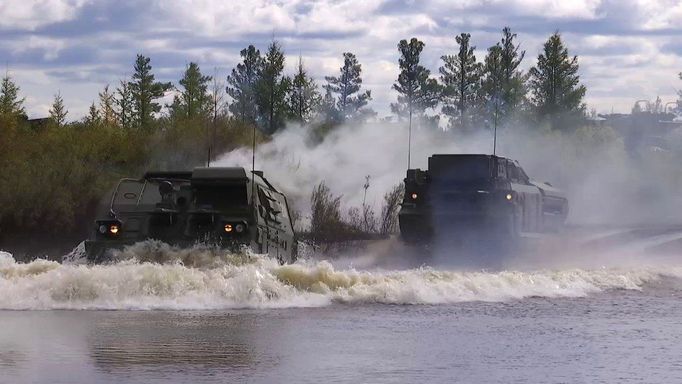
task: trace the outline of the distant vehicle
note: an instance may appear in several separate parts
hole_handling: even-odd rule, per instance
[[[286,197],[267,181],[259,170],[248,176],[244,168],[213,167],[209,168],[196,168],[192,171],[164,172],[148,172],[140,179],[122,179],[103,205],[102,211],[96,220],[90,238],[85,243],[86,256],[90,262],[107,262],[111,256],[110,250],[122,248],[140,241],[155,239],[173,245],[186,247],[201,243],[214,244],[226,249],[235,249],[247,246],[257,253],[268,254],[283,263],[296,261],[297,244]]]
[[[539,183],[531,180],[517,162],[503,157],[484,155],[434,154],[428,160],[428,170],[408,169],[405,181],[405,193],[399,214],[399,225],[402,238],[409,243],[429,243],[436,235],[448,237],[473,229],[479,233],[495,235],[504,239],[514,239],[526,232],[549,232],[559,230],[564,224],[568,211],[568,203],[564,194],[547,183]]]

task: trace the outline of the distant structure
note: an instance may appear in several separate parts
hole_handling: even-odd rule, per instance
[[[607,126],[611,127],[623,137],[626,148],[631,155],[636,155],[641,148],[648,148],[665,151],[669,150],[682,151],[682,148],[677,148],[668,140],[668,136],[675,130],[682,128],[682,117],[670,112],[653,112],[637,108],[633,108],[633,113],[629,114],[616,113],[606,114],[600,114],[592,118],[588,118],[591,124],[598,126]]]
[[[30,128],[37,130],[42,129],[48,126],[50,119],[48,118],[35,118],[33,119],[28,119],[27,122]]]

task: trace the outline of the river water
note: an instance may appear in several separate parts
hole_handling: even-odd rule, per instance
[[[9,253],[0,253],[0,383],[186,383],[271,382],[472,383],[671,383],[682,382],[682,260],[675,254],[664,257],[611,257],[595,260],[595,253],[572,254],[561,263],[543,264],[531,257],[517,266],[488,271],[447,266],[403,265],[384,262],[395,249],[371,250],[367,254],[327,261],[312,257],[284,267],[261,255],[227,254],[205,249],[175,250],[152,242],[129,249],[116,264],[99,266],[45,261],[18,264]]]

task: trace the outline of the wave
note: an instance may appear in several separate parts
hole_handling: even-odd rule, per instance
[[[376,271],[335,268],[329,261],[303,260],[291,265],[280,265],[272,258],[247,252],[231,253],[207,247],[197,247],[183,250],[154,242],[144,242],[128,248],[117,255],[117,262],[105,265],[89,265],[82,263],[61,263],[44,260],[21,263],[15,261],[11,254],[0,252],[0,309],[22,310],[78,309],[155,310],[199,310],[241,308],[275,308],[324,306],[336,303],[441,304],[476,301],[498,302],[534,297],[579,297],[611,290],[642,290],[649,284],[668,277],[682,285],[682,269],[640,268],[621,269],[615,268],[524,271],[474,272],[439,270],[427,267],[395,271]]]

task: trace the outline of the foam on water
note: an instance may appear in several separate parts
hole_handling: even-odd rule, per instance
[[[117,255],[117,262],[108,265],[64,264],[43,260],[18,264],[9,253],[0,252],[0,309],[31,310],[60,309],[179,309],[270,308],[322,306],[338,303],[439,304],[473,301],[505,301],[530,297],[578,297],[610,290],[640,290],[665,277],[672,277],[676,284],[682,284],[682,269],[637,268],[621,269],[617,268],[486,272],[470,272],[438,270],[426,267],[397,271],[365,271],[351,268],[337,269],[327,261],[302,260],[292,265],[279,265],[274,259],[245,252],[236,254],[205,247],[182,250],[150,241],[129,248]]]

